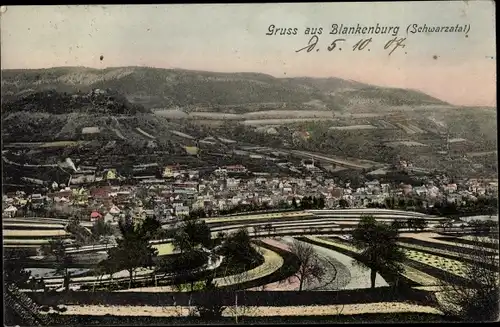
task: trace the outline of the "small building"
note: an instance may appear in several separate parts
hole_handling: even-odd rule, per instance
[[[109,211],[104,217],[104,222],[107,222],[105,223],[109,222],[109,223],[113,222],[115,218],[114,217]]]
[[[12,206],[7,207],[3,212],[3,217],[11,218],[15,216],[15,215],[18,210],[16,207],[11,205]]]
[[[230,178],[226,179],[226,187],[229,189],[237,189],[240,185],[240,180],[238,179],[237,179]]]
[[[242,165],[229,165],[231,166],[226,166],[225,169],[227,173],[246,173],[247,171],[246,167]]]
[[[113,180],[117,178],[117,174],[116,169],[110,169],[106,171],[105,172],[104,178],[107,180]]]
[[[165,178],[170,178],[174,176],[174,171],[172,167],[170,166],[166,166],[163,171],[162,176]]]
[[[302,165],[307,169],[313,169],[315,168],[314,159],[304,159],[306,160],[302,160]]]
[[[121,211],[116,205],[114,205],[110,208],[109,213],[112,215],[119,215]]]
[[[81,132],[83,135],[96,134],[100,132],[100,128],[98,127],[84,127]]]
[[[175,207],[175,214],[177,217],[184,216],[189,216],[190,211],[188,206],[179,206]]]
[[[97,211],[93,211],[90,216],[90,221],[93,222],[98,221],[96,220],[101,219],[104,217]]]

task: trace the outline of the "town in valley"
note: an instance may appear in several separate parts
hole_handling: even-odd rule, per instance
[[[5,326],[139,325],[202,324],[458,322],[497,321],[499,312],[498,179],[497,108],[493,57],[484,59],[484,51],[494,49],[493,22],[485,18],[493,7],[489,2],[473,2],[463,18],[462,3],[424,3],[378,3],[380,27],[386,14],[404,6],[418,28],[433,26],[433,11],[448,12],[475,42],[476,50],[442,33],[409,36],[399,50],[379,60],[375,51],[314,51],[309,55],[291,50],[304,45],[301,25],[291,25],[307,12],[316,20],[328,21],[330,12],[338,13],[338,26],[367,26],[362,20],[371,3],[259,5],[214,5],[10,7],[2,12],[1,130],[2,136],[2,233],[3,237],[4,319]],[[465,56],[460,65],[446,56],[445,50]],[[194,32],[186,24],[195,20],[205,27]],[[232,34],[246,36],[231,43]],[[409,26],[401,18],[394,26]],[[393,27],[395,39],[403,35]],[[360,20],[339,20],[344,16]]]

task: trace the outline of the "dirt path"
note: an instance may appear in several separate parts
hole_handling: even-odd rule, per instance
[[[476,246],[458,243],[456,243],[452,241],[447,241],[436,239],[436,237],[443,237],[442,235],[435,233],[429,232],[431,233],[404,233],[400,234],[400,237],[408,237],[413,238],[419,240],[430,242],[438,244],[442,244],[461,247],[468,248],[479,248]],[[490,249],[481,247],[480,249],[487,251],[490,251]],[[495,250],[491,249],[492,253]]]
[[[398,302],[382,302],[378,303],[355,304],[341,305],[300,306],[278,307],[254,307],[249,311],[249,315],[256,316],[286,316],[319,315],[330,315],[341,314],[345,315],[369,313],[394,313],[403,312],[440,313],[437,309],[429,306],[424,306]],[[115,306],[93,305],[78,306],[78,305],[65,306],[68,310],[62,314],[71,315],[92,315],[139,316],[169,317],[170,316],[187,316],[188,312],[188,307],[183,307],[129,306]],[[225,316],[231,316],[231,310],[226,309],[223,314]]]

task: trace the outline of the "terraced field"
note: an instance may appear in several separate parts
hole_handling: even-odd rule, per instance
[[[404,251],[410,260],[412,260],[434,267],[456,275],[462,277],[467,277],[464,272],[464,264],[459,261],[441,257],[439,256],[421,252],[419,251],[404,249]]]
[[[17,230],[22,229],[20,230],[39,229],[60,229],[65,227],[61,224],[51,224],[49,223],[45,224],[35,223],[21,222],[17,223],[4,222],[3,225],[3,229],[6,230]]]
[[[412,267],[406,264],[403,265],[405,270],[402,275],[410,280],[415,282],[421,285],[428,286],[433,286],[442,284],[439,279],[426,273]],[[310,237],[306,237],[316,241],[322,242],[325,244],[330,244],[354,253],[359,253],[360,251],[353,246],[345,243],[346,242],[336,238],[334,238]],[[414,260],[420,262],[418,258],[422,258],[422,263],[427,264],[432,262],[429,260],[433,260],[436,258],[429,259],[423,263],[424,257],[424,253],[415,251],[409,255],[409,259]],[[447,265],[452,265],[452,263],[448,261]],[[442,265],[444,268],[445,262],[443,261]],[[445,259],[446,258],[438,257],[441,259]],[[436,268],[440,268],[438,265]]]
[[[21,230],[8,230],[8,229],[3,231],[3,236],[6,237],[52,237],[65,236],[69,234],[65,231],[60,229],[56,229],[46,230],[47,229],[39,230],[27,230],[29,229]]]
[[[351,210],[318,210],[264,213],[212,218],[205,219],[214,235],[221,230],[226,232],[246,227],[250,229],[250,235],[255,237],[254,228],[271,224],[273,230],[285,237],[269,241],[271,245],[286,250],[293,240],[291,235],[312,233],[305,236],[301,236],[300,240],[305,241],[310,240],[326,272],[325,276],[318,282],[306,283],[303,290],[324,290],[357,289],[370,288],[370,270],[356,263],[354,257],[358,258],[359,250],[333,233],[359,224],[359,217],[367,212],[362,209]],[[441,235],[433,233],[402,233],[401,236],[427,243],[415,244],[405,239],[399,243],[409,259],[403,263],[404,271],[401,275],[425,289],[435,288],[443,284],[440,278],[444,278],[441,271],[461,278],[467,277],[464,272],[464,259],[472,259],[471,255],[459,251],[463,248],[474,248],[469,245],[443,239],[436,239]],[[13,221],[4,219],[4,246],[36,247],[48,242],[50,238],[67,236],[63,222],[46,220],[42,221],[25,219]],[[251,290],[260,289],[254,286],[258,280],[277,272],[283,265],[285,261],[281,255],[274,251],[261,246],[257,247],[264,257],[264,264],[245,272],[228,276],[216,278],[213,282],[222,287],[251,282]],[[412,213],[380,210],[376,212],[376,219],[385,222],[413,217],[436,221],[440,218]],[[378,303],[344,306],[355,312],[375,310],[415,311],[427,309],[406,306],[398,303],[397,309],[391,305],[387,307]],[[266,285],[267,290],[287,290],[292,291],[298,289],[298,279],[289,283],[271,283]],[[170,240],[165,240],[160,244],[154,244],[159,256],[174,254],[174,247]],[[119,271],[112,276],[106,275],[102,276],[103,285],[118,279],[125,281],[128,277],[128,271]],[[97,282],[96,276],[75,276],[71,282],[75,284],[93,284]],[[169,286],[136,288],[132,291],[153,292],[169,292],[174,290]],[[151,280],[154,276],[154,270],[142,270],[137,273],[137,280]],[[301,307],[299,312],[326,312],[324,308]],[[62,278],[48,278],[47,284],[58,287],[62,282]],[[388,286],[387,281],[377,273],[376,287]],[[266,308],[260,308],[262,315],[274,315]],[[267,230],[261,228],[260,237],[266,237]],[[154,308],[147,313],[154,316]],[[322,234],[322,236],[310,236],[313,233]],[[337,271],[336,280],[331,276]],[[441,245],[455,246],[449,249]],[[128,311],[122,307],[122,312]]]
[[[398,245],[407,249],[430,253],[437,256],[441,256],[460,261],[464,259],[468,261],[477,261],[478,259],[477,255],[472,255],[465,253],[460,252],[459,248],[456,249],[456,251],[452,251],[441,249],[437,249],[433,247],[411,244],[412,243],[399,242]],[[497,257],[498,260],[498,254]]]
[[[284,261],[282,257],[277,253],[263,247],[258,247],[258,249],[262,254],[264,258],[264,263],[261,265],[255,268],[242,273],[224,277],[214,279],[214,282],[219,286],[224,286],[242,283],[258,279],[266,276],[271,274],[276,271],[282,266]]]
[[[63,225],[69,222],[65,219],[50,218],[32,217],[26,217],[24,218],[4,218],[2,219],[2,223],[19,223],[40,224],[58,224]]]
[[[24,246],[32,246],[37,247],[43,244],[45,244],[49,243],[50,239],[3,239],[3,243],[4,247],[14,246],[17,247],[21,245]]]
[[[310,217],[314,216],[303,211],[298,212],[286,212],[268,213],[248,215],[229,216],[204,219],[207,224],[213,223],[228,222],[242,221],[249,220],[261,220],[281,218],[302,217]]]
[[[55,219],[35,218],[5,218],[2,220],[3,238],[3,246],[6,248],[29,248],[34,250],[44,244],[47,244],[52,238],[56,237],[60,238],[70,236],[64,229],[65,223],[68,221]]]
[[[407,265],[404,265],[404,271],[402,275],[412,281],[424,286],[437,286],[442,284],[441,280],[430,275],[426,273],[414,268]]]
[[[401,233],[400,236],[403,239],[407,238],[416,240],[432,249],[433,246],[440,247],[440,245],[444,245],[456,252],[459,253],[465,252],[470,253],[471,250],[477,250],[491,252],[496,252],[498,250],[487,247],[468,244],[461,244],[457,242],[452,238],[450,238],[447,240],[443,240],[443,238],[440,234],[434,233]]]

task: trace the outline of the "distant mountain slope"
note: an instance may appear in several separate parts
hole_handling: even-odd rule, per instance
[[[330,110],[349,110],[351,106],[373,103],[383,105],[411,105],[444,104],[444,102],[417,91],[384,88],[336,78],[276,78],[269,75],[257,73],[221,73],[175,69],[168,69],[137,67],[122,67],[102,69],[103,70],[81,67],[59,67],[55,68],[27,70],[2,70],[2,102],[11,100],[23,95],[52,89],[61,92],[88,92],[93,89],[111,89],[123,94],[133,103],[140,104],[147,108],[161,108],[180,107],[187,111],[209,111],[237,113],[287,108],[297,110],[321,107]]]

